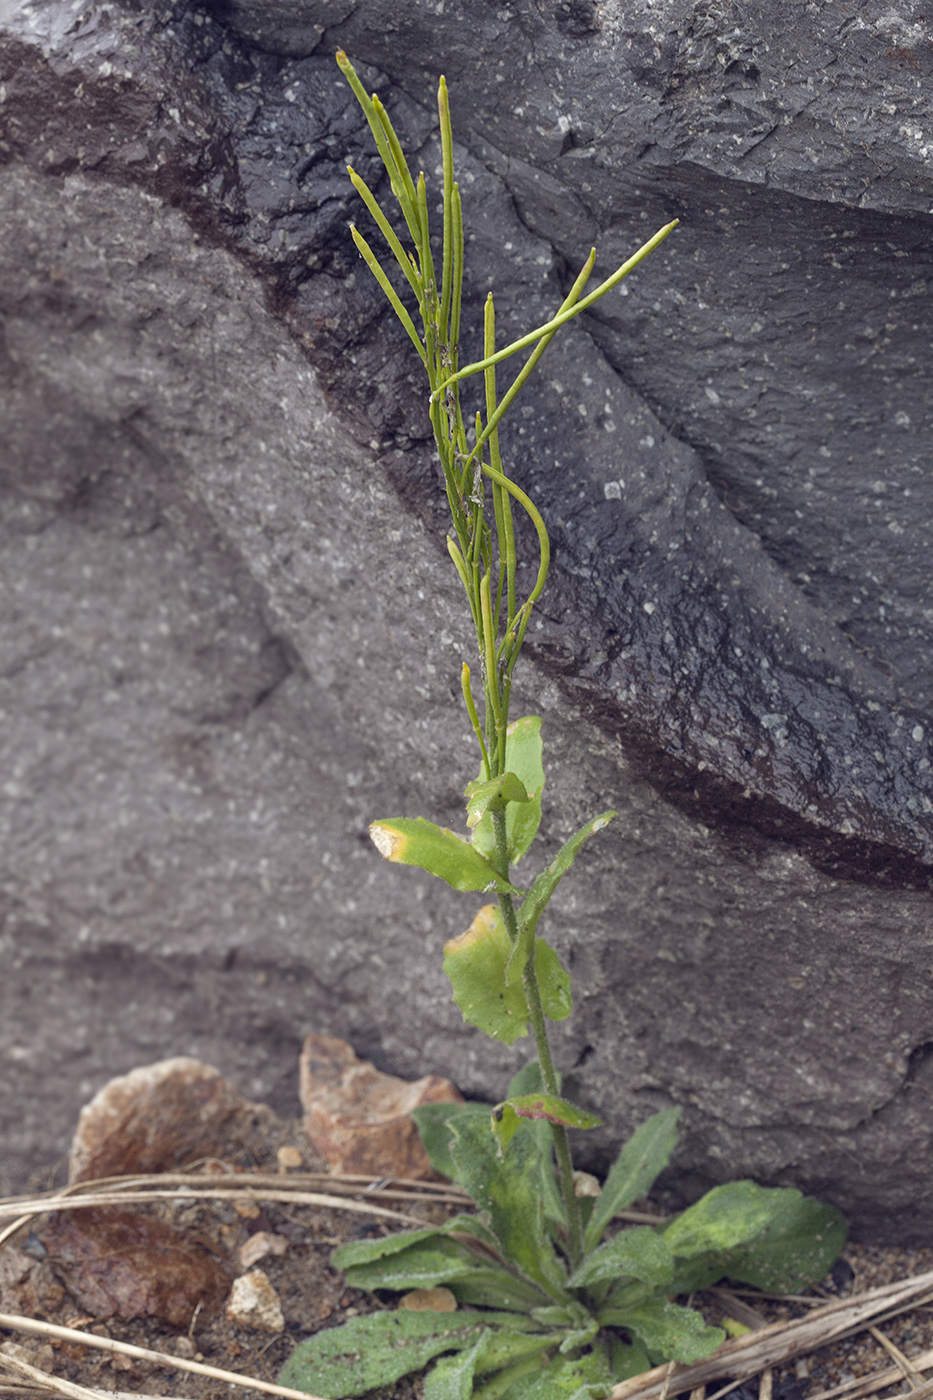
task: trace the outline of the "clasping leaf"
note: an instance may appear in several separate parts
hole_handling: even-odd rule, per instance
[[[369,828],[370,837],[382,856],[393,862],[419,867],[441,878],[458,891],[490,891],[520,895],[521,891],[499,876],[493,867],[475,847],[448,829],[441,828],[423,818],[410,819],[395,819],[373,822]]]
[[[502,1148],[506,1147],[518,1129],[522,1120],[544,1120],[551,1123],[579,1129],[591,1129],[602,1125],[602,1120],[592,1114],[578,1108],[559,1096],[543,1093],[535,1093],[509,1099],[497,1105],[492,1111],[493,1129]]]

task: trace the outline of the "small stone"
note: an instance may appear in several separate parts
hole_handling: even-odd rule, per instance
[[[277,1158],[279,1169],[283,1171],[299,1168],[303,1165],[303,1157],[301,1151],[296,1147],[287,1145],[279,1148],[277,1154]]]
[[[0,1345],[0,1354],[7,1356],[48,1373],[53,1373],[55,1365],[55,1359],[53,1349],[49,1343],[39,1344],[18,1343],[13,1341],[6,1341]]]
[[[32,1316],[55,1310],[64,1297],[64,1291],[55,1279],[48,1263],[37,1259],[16,1246],[8,1245],[0,1250],[0,1312],[15,1313]]]
[[[431,1311],[444,1312],[453,1312],[457,1310],[457,1300],[451,1290],[442,1286],[429,1289],[419,1289],[408,1292],[401,1298],[398,1305],[399,1309],[409,1310],[419,1312]]]
[[[285,1324],[280,1301],[276,1292],[264,1271],[255,1269],[234,1281],[226,1310],[227,1318],[236,1324],[257,1330],[272,1333],[283,1332]]]
[[[198,1354],[195,1342],[187,1335],[179,1335],[169,1341],[167,1347],[171,1354],[183,1359],[191,1360],[196,1359]]]
[[[303,1126],[313,1146],[335,1171],[407,1179],[437,1179],[423,1146],[410,1112],[427,1103],[464,1101],[456,1088],[447,1080],[433,1074],[412,1083],[381,1073],[370,1063],[359,1060],[350,1045],[334,1036],[310,1035],[305,1040],[300,1059],[300,1095],[305,1114]]]
[[[581,1170],[573,1171],[574,1195],[579,1198],[591,1197],[595,1198],[601,1195],[601,1186],[596,1176]]]
[[[237,1214],[243,1219],[251,1220],[258,1218],[261,1213],[260,1207],[252,1200],[248,1198],[243,1198],[238,1200],[234,1201],[233,1206]]]
[[[239,1257],[241,1265],[244,1269],[249,1269],[263,1258],[269,1256],[281,1257],[285,1255],[288,1249],[288,1241],[281,1235],[265,1231],[258,1231],[247,1240],[241,1247],[239,1251]]]

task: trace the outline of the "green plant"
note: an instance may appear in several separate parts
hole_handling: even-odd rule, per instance
[[[430,414],[453,523],[448,549],[465,591],[476,632],[482,684],[482,720],[474,698],[469,666],[462,666],[463,697],[480,753],[480,772],[465,788],[467,839],[421,818],[375,821],[369,831],[386,859],[426,869],[460,891],[496,893],[463,934],[446,944],[444,966],[465,1021],[509,1045],[530,1031],[537,1051],[498,1106],[437,1104],[417,1111],[419,1130],[436,1169],[466,1187],[479,1212],[444,1225],[346,1245],[333,1256],[352,1286],[389,1292],[445,1286],[459,1305],[457,1312],[381,1311],[317,1335],[295,1349],[280,1378],[291,1386],[329,1396],[358,1395],[439,1359],[425,1379],[425,1400],[533,1400],[539,1396],[595,1397],[658,1360],[696,1361],[714,1350],[725,1334],[674,1299],[725,1277],[773,1289],[798,1289],[823,1276],[843,1244],[845,1228],[840,1214],[789,1189],[765,1190],[747,1181],[717,1187],[663,1228],[639,1227],[603,1237],[614,1216],[647,1193],[675,1147],[677,1108],[654,1115],[623,1148],[598,1198],[578,1196],[567,1130],[595,1128],[601,1120],[564,1099],[548,1042],[547,1021],[564,1019],[571,1011],[570,979],[556,952],[536,931],[549,900],[587,841],[616,815],[606,811],[581,828],[526,888],[516,886],[513,869],[527,854],[537,833],[545,778],[539,717],[510,720],[510,687],[533,607],[544,586],[549,564],[548,534],[538,510],[502,467],[497,430],[503,418],[559,328],[613,288],[674,229],[670,222],[596,290],[583,295],[595,262],[594,249],[553,320],[497,351],[493,297],[486,298],[483,359],[460,368],[459,351],[464,238],[444,78],[438,92],[443,168],[443,240],[438,278],[431,245],[425,177],[414,180],[383,104],[368,96],[345,54],[337,58],[369,122],[414,252],[408,253],[373,193],[351,168],[349,176],[382,234],[418,307],[420,330],[369,244],[355,227],[352,237],[426,366],[430,387]],[[538,538],[538,564],[534,585],[521,600],[512,502],[524,510]],[[496,365],[526,348],[530,355],[504,394],[497,392]],[[461,381],[483,375],[483,406],[469,417],[461,404]]]

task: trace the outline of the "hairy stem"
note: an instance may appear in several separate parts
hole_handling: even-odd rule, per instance
[[[560,1124],[551,1124],[560,1188],[568,1224],[568,1250],[572,1269],[576,1268],[583,1259],[583,1234],[579,1203],[576,1197],[571,1153],[566,1129]],[[532,950],[523,970],[523,986],[545,1092],[558,1097],[560,1090],[551,1052]],[[504,879],[509,879],[509,867],[505,810],[501,809],[492,813],[495,838],[495,864],[498,872]],[[510,941],[514,946],[519,934],[517,918],[511,895],[503,894],[498,897],[503,919]]]

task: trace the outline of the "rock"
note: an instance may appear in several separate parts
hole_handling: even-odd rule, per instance
[[[56,1281],[46,1260],[38,1261],[13,1244],[7,1244],[0,1251],[0,1312],[36,1317],[54,1312],[60,1304],[64,1296],[62,1288]]]
[[[205,1319],[217,1315],[227,1295],[231,1276],[212,1248],[154,1218],[112,1207],[91,1207],[52,1215],[42,1235],[54,1268],[79,1308],[97,1318],[157,1317],[179,1329],[188,1327],[199,1303]]]
[[[226,1308],[227,1317],[238,1325],[265,1332],[278,1333],[284,1330],[284,1318],[278,1296],[264,1271],[256,1269],[235,1279]]]
[[[55,1359],[54,1352],[50,1344],[36,1341],[31,1344],[6,1341],[0,1344],[0,1356],[9,1357],[27,1364],[41,1371],[51,1374],[55,1368]]]
[[[434,1074],[411,1083],[385,1074],[358,1058],[350,1045],[338,1038],[311,1034],[305,1039],[300,1061],[300,1097],[305,1112],[304,1127],[314,1148],[336,1172],[406,1179],[430,1179],[436,1176],[418,1135],[411,1111],[427,1103],[462,1102],[462,1096],[450,1082]]]
[[[266,1231],[256,1231],[239,1249],[239,1260],[241,1267],[248,1270],[266,1256],[283,1257],[288,1251],[288,1241],[282,1235]]]
[[[933,188],[923,135],[933,76],[916,0],[868,1],[852,24],[831,6],[724,7],[719,0],[400,7],[392,0],[85,5],[76,21],[63,0],[13,0],[0,20],[5,79],[0,310],[3,317],[0,698],[4,718],[0,1192],[65,1152],[76,1105],[115,1073],[186,1048],[282,1111],[293,1111],[292,1065],[305,1024],[348,1039],[383,1069],[413,1080],[430,1066],[470,1095],[498,1100],[518,1058],[463,1028],[439,970],[441,946],[473,913],[413,872],[381,869],[363,836],[368,820],[397,811],[460,825],[462,785],[473,775],[455,685],[468,640],[446,557],[421,384],[349,241],[345,159],[377,179],[369,132],[333,71],[335,44],[362,60],[429,176],[436,165],[430,92],[441,68],[449,80],[472,230],[465,317],[475,324],[490,279],[503,336],[544,319],[594,239],[606,270],[673,214],[682,224],[667,245],[547,355],[504,450],[547,513],[557,562],[515,705],[545,714],[550,766],[544,855],[592,813],[613,804],[621,815],[560,897],[550,927],[573,969],[578,1012],[555,1035],[568,1090],[607,1119],[580,1164],[603,1169],[625,1134],[654,1108],[682,1103],[684,1135],[668,1185],[680,1200],[736,1173],[829,1195],[865,1238],[933,1242],[933,1172],[925,1094],[933,1078],[928,940],[933,606],[926,548],[933,494],[929,471],[928,220]]]
[[[280,1170],[285,1171],[300,1168],[303,1164],[303,1158],[300,1149],[291,1145],[286,1145],[279,1148],[277,1152],[277,1159]]]
[[[252,1119],[258,1111],[218,1071],[191,1058],[179,1057],[138,1068],[107,1083],[81,1111],[70,1155],[69,1179],[72,1183],[104,1177],[178,1171],[201,1158],[228,1156],[236,1120]]]
[[[422,1311],[452,1312],[457,1310],[457,1299],[451,1290],[443,1286],[433,1288],[413,1290],[403,1295],[399,1300],[398,1307],[405,1310]]]

